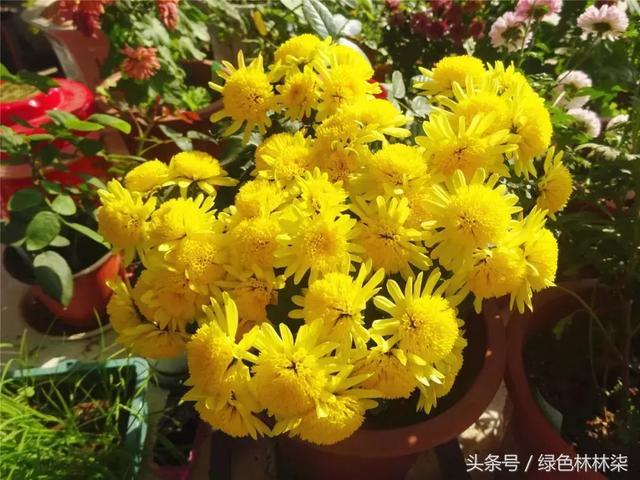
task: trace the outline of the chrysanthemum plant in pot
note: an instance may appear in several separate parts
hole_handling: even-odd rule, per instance
[[[191,391],[185,396],[209,424],[232,436],[276,435],[299,439],[281,444],[296,451],[287,461],[303,463],[308,478],[401,478],[418,453],[455,437],[479,416],[497,390],[504,367],[504,332],[498,308],[479,318],[484,300],[509,295],[511,305],[521,311],[531,306],[532,293],[553,284],[558,252],[554,236],[544,225],[550,212],[544,192],[530,211],[523,211],[511,186],[562,163],[551,147],[551,122],[544,103],[518,71],[500,64],[486,65],[472,56],[448,57],[437,63],[416,86],[437,107],[424,124],[424,134],[411,139],[410,120],[388,101],[374,98],[380,87],[369,81],[373,73],[370,64],[355,50],[306,34],[282,43],[266,70],[261,56],[248,63],[239,53],[237,66],[225,62],[213,89],[220,93],[224,108],[210,119],[224,125],[224,135],[241,134],[250,147],[242,176],[228,175],[216,159],[201,151],[176,154],[169,166],[149,160],[108,185],[98,215],[101,234],[128,258],[140,262],[139,278],[115,282],[109,310],[120,340],[139,354],[160,357],[187,352]]]
[[[19,190],[12,195],[8,203],[8,218],[2,221],[2,243],[6,245],[3,261],[10,274],[18,280],[34,285],[33,293],[58,319],[72,327],[87,328],[97,325],[94,310],[104,311],[110,292],[104,283],[107,278],[118,274],[120,259],[112,255],[101,235],[96,232],[97,224],[94,213],[97,201],[97,190],[105,185],[100,179],[86,175],[81,183],[72,185],[55,179],[50,171],[65,172],[67,168],[65,161],[81,155],[103,155],[101,142],[97,139],[79,136],[78,132],[98,132],[109,126],[128,132],[129,124],[113,117],[97,114],[84,121],[67,112],[53,110],[47,113],[52,121],[42,126],[43,133],[25,135],[17,133],[5,126],[0,127],[3,154],[9,163],[22,163],[30,166],[33,186]]]

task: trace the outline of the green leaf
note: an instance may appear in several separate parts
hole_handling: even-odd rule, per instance
[[[61,215],[66,216],[74,215],[77,210],[75,203],[71,197],[67,195],[58,195],[51,204],[51,208],[57,213]]]
[[[102,124],[80,120],[74,115],[70,113],[57,110],[51,110],[46,113],[51,119],[70,130],[83,131],[95,131],[102,130],[103,128]]]
[[[6,81],[8,81],[14,83],[18,83],[19,81],[18,77],[10,72],[4,64],[0,63],[0,79]]]
[[[109,248],[110,246],[99,233],[84,225],[76,223],[71,222],[67,222],[63,220],[63,223],[70,228],[84,235],[98,243],[105,246],[105,247]]]
[[[36,214],[31,220],[27,226],[26,233],[26,248],[30,251],[39,250],[45,247],[59,234],[61,226],[59,219],[53,212],[47,211],[43,211]]]
[[[160,130],[170,139],[175,142],[178,147],[183,151],[189,151],[193,150],[193,145],[190,139],[178,132],[165,125],[159,125]]]
[[[21,211],[38,205],[42,203],[43,197],[40,191],[34,188],[28,188],[17,191],[11,198],[8,205],[9,211]]]
[[[67,307],[70,302],[73,294],[73,276],[68,264],[62,256],[53,251],[46,251],[36,256],[33,261],[35,278],[38,284],[48,296],[58,301],[63,305]]]
[[[35,134],[27,135],[26,138],[27,140],[32,142],[37,141],[51,141],[55,139],[54,135],[43,133],[38,133],[40,134]]]
[[[100,189],[106,190],[107,188],[103,181],[97,177],[91,176],[82,175],[82,176],[86,183]]]
[[[402,74],[401,72],[396,70],[392,74],[392,96],[397,99],[403,99],[406,93],[406,90]]]
[[[52,194],[59,194],[62,192],[62,188],[60,184],[46,180],[42,180],[41,185],[47,193]]]
[[[545,399],[536,387],[535,394],[535,398],[544,415],[546,418],[559,433],[562,430],[563,414],[549,403]]]
[[[96,122],[102,125],[113,128],[127,134],[131,133],[131,125],[127,122],[123,120],[113,116],[104,114],[97,113],[92,115],[87,119],[90,121]]]
[[[50,242],[49,246],[56,247],[65,247],[70,245],[70,241],[66,238],[58,235]]]
[[[314,32],[315,32],[323,38],[330,36],[335,38],[337,35],[337,29],[331,13],[319,0],[303,0],[302,6],[304,15],[305,18]]]

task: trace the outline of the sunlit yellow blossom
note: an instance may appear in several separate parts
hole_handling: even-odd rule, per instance
[[[151,198],[144,202],[140,193],[126,191],[116,179],[108,182],[106,190],[102,189],[97,192],[103,205],[97,210],[98,231],[113,247],[116,251],[124,250],[124,263],[129,265],[135,254],[135,249],[146,241],[148,228],[147,221],[155,207],[156,199]]]
[[[319,53],[327,49],[329,45],[330,39],[322,40],[318,37],[312,34],[303,34],[291,38],[280,45],[274,53],[274,58],[277,63],[289,66],[294,66],[311,63],[316,59]]]
[[[134,328],[141,324],[142,320],[136,309],[127,286],[124,281],[119,279],[109,281],[108,286],[112,289],[113,293],[107,305],[107,311],[111,323],[116,333],[121,334],[125,332],[129,329]]]
[[[306,67],[302,72],[296,72],[285,77],[284,83],[276,88],[279,94],[277,98],[278,103],[283,106],[287,117],[293,120],[301,120],[306,117],[310,117],[313,110],[317,108],[319,95],[319,81],[316,73],[310,67]]]
[[[189,282],[184,273],[157,269],[147,269],[142,272],[132,292],[135,303],[142,314],[149,320],[157,323],[161,329],[168,328],[172,331],[185,332],[188,324],[196,320],[200,315],[202,305],[208,301],[207,297],[192,290],[189,286]]]
[[[532,160],[546,151],[551,143],[552,127],[550,115],[544,104],[544,100],[535,93],[517,95],[512,103],[511,124],[511,132],[517,135],[518,148],[514,153],[514,166],[516,174],[521,176],[536,175],[536,170]]]
[[[204,192],[210,195],[215,195],[215,186],[234,186],[238,181],[227,176],[227,172],[221,167],[218,161],[206,152],[196,151],[185,151],[177,154],[172,157],[169,165],[169,183],[174,183],[178,185],[183,193],[186,194],[186,190],[192,183],[196,183]]]
[[[490,88],[496,88],[498,95],[512,96],[518,92],[526,94],[534,92],[523,73],[517,71],[514,65],[512,64],[505,68],[503,62],[499,61],[493,65],[487,64],[487,74],[486,78],[489,82]]]
[[[260,324],[260,334],[256,337],[255,345],[259,352],[253,367],[253,381],[257,395],[270,414],[283,417],[293,417],[303,415],[314,409],[316,400],[320,398],[328,379],[328,373],[334,360],[329,354],[337,347],[336,343],[319,341],[323,325],[318,321],[313,324],[301,326],[295,337],[284,323],[279,324],[279,333],[268,323]]]
[[[287,133],[281,133],[275,134],[269,137],[257,147],[255,155],[256,163],[256,169],[260,175],[270,179],[274,179],[286,185],[293,181],[298,177],[301,176],[310,165],[311,142],[305,138],[303,132],[296,132],[295,134]]]
[[[342,182],[331,182],[327,173],[323,173],[317,167],[311,172],[307,171],[302,178],[298,178],[297,185],[301,196],[295,205],[311,214],[320,214],[335,215],[340,213],[348,208],[346,203],[347,197],[347,193],[342,187]]]
[[[250,218],[262,215],[269,215],[278,209],[285,201],[287,197],[281,187],[274,182],[261,178],[245,183],[238,191],[236,195],[234,204],[239,214],[244,217]]]
[[[407,198],[392,198],[387,200],[379,195],[375,201],[369,204],[361,198],[356,198],[352,210],[360,219],[357,228],[357,235],[355,242],[364,248],[364,257],[372,260],[374,268],[382,268],[389,274],[401,273],[405,279],[412,274],[411,264],[420,269],[426,269],[432,264],[421,242],[424,237],[423,232],[405,226],[410,212]]]
[[[539,208],[546,211],[550,218],[555,219],[555,213],[564,209],[571,195],[573,188],[573,182],[572,177],[568,169],[562,162],[563,152],[560,152],[555,156],[555,150],[552,146],[547,153],[544,164],[544,176],[538,181],[538,188],[539,194],[536,203]]]
[[[196,198],[180,198],[168,200],[159,207],[151,216],[149,230],[149,239],[155,246],[178,240],[188,236],[206,233],[211,231],[216,220],[215,212],[212,208],[214,202],[213,198],[200,195]]]
[[[313,282],[320,275],[337,271],[348,271],[351,261],[360,261],[356,253],[358,248],[353,244],[355,220],[347,215],[341,215],[336,218],[332,216],[322,215],[312,217],[300,216],[290,222],[285,230],[286,233],[279,236],[279,247],[276,253],[277,261],[275,265],[285,267],[284,277],[294,276],[294,283],[299,283],[307,272],[310,271],[309,282]]]
[[[337,272],[329,273],[322,278],[311,283],[303,296],[293,296],[293,302],[303,308],[291,311],[288,315],[292,318],[303,318],[308,325],[319,318],[324,322],[324,336],[328,338],[344,338],[345,334],[351,333],[356,339],[366,342],[369,336],[363,325],[364,320],[363,313],[369,299],[373,297],[379,290],[378,286],[384,277],[384,270],[377,270],[367,281],[371,268],[370,262],[361,265],[358,277],[354,278],[346,273]]]
[[[475,249],[498,243],[507,235],[514,222],[512,215],[522,209],[516,205],[518,200],[516,196],[508,192],[504,184],[497,185],[499,178],[496,174],[486,179],[484,171],[479,169],[468,184],[461,171],[456,171],[447,191],[438,185],[433,187],[433,196],[430,201],[437,231],[427,241],[432,245],[438,245],[431,251],[431,257],[437,259],[447,268],[454,268],[464,263]]]
[[[454,297],[444,298],[443,293],[447,285],[443,282],[436,289],[436,285],[440,279],[439,269],[434,269],[429,276],[423,288],[423,273],[407,279],[404,294],[394,279],[387,282],[387,289],[392,299],[379,295],[374,298],[374,302],[377,307],[390,315],[389,319],[373,321],[373,330],[380,335],[391,335],[390,342],[406,352],[408,360],[419,365],[440,360],[451,352],[460,333],[459,324],[455,307],[462,298]]]
[[[224,68],[217,74],[225,81],[223,87],[210,81],[209,86],[222,94],[223,109],[211,115],[210,121],[215,123],[226,117],[231,117],[232,124],[222,133],[230,136],[236,132],[246,123],[243,135],[243,139],[246,144],[251,133],[256,127],[260,133],[264,133],[271,124],[269,113],[275,105],[275,97],[269,76],[264,72],[262,56],[260,55],[247,66],[245,64],[242,50],[238,54],[238,69],[228,62],[223,61]]]
[[[433,217],[431,200],[433,193],[432,185],[427,178],[427,182],[418,182],[411,184],[406,190],[405,195],[409,203],[410,214],[407,220],[407,226],[413,228],[422,228],[423,222],[433,222]]]
[[[351,47],[344,45],[335,44],[330,46],[326,53],[326,59],[332,67],[339,65],[347,66],[360,78],[368,79],[372,78],[374,71],[369,61],[361,54]]]
[[[369,95],[372,95],[380,92],[380,85],[368,83],[368,77],[364,77],[359,71],[354,71],[350,65],[336,65],[328,69],[325,67],[319,67],[320,87],[320,101],[318,108],[317,119],[322,120],[335,113],[340,107],[353,102]]]
[[[461,170],[467,179],[471,178],[478,168],[483,168],[490,172],[497,172],[504,175],[508,172],[503,164],[503,153],[514,151],[518,147],[510,142],[510,135],[508,130],[502,130],[489,134],[493,129],[495,117],[492,113],[475,115],[469,124],[464,116],[454,117],[441,113],[435,113],[422,125],[426,136],[416,138],[416,142],[425,148],[424,155],[433,174],[439,174],[446,179],[452,176],[456,170]]]
[[[280,225],[277,219],[273,216],[267,217],[262,216],[242,220],[236,225],[232,227],[229,233],[229,249],[230,255],[236,265],[241,268],[252,270],[256,268],[263,269],[268,269],[272,268],[274,261],[274,255],[278,244],[277,238],[281,231]]]
[[[425,95],[451,95],[454,81],[464,86],[467,75],[471,77],[475,83],[480,82],[485,71],[482,61],[474,57],[467,55],[453,56],[446,57],[437,62],[431,71],[421,67],[419,69],[422,74],[427,77],[425,81],[416,83],[414,86],[419,89],[424,91]]]
[[[372,135],[376,135],[378,140],[385,140],[384,135],[400,138],[405,138],[410,135],[410,131],[405,127],[408,122],[407,117],[400,112],[392,103],[387,100],[375,98],[361,97],[360,99],[346,105],[344,108],[353,113],[356,119],[363,127],[366,134]]]
[[[124,182],[125,186],[129,191],[134,192],[147,193],[163,185],[168,179],[168,166],[164,163],[156,159],[144,162],[132,169],[125,175]]]
[[[259,271],[255,273],[244,270],[232,269],[231,274],[223,281],[217,283],[228,292],[237,304],[240,319],[246,323],[261,323],[267,321],[267,315],[266,308],[269,304],[273,304],[277,303],[277,290],[284,286],[284,280],[280,277],[276,277],[272,270]]]

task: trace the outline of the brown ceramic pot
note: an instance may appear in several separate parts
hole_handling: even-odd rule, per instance
[[[506,352],[503,320],[507,311],[497,303],[488,303],[483,315],[472,319],[483,324],[485,341],[477,358],[482,362],[469,386],[449,408],[422,422],[398,428],[388,429],[368,429],[364,427],[345,440],[330,446],[319,446],[296,439],[282,437],[278,439],[279,461],[286,464],[289,468],[306,480],[344,479],[355,480],[401,480],[411,468],[419,454],[447,442],[456,437],[476,421],[492,400],[503,378]],[[474,341],[472,336],[468,335],[469,349]]]
[[[556,458],[562,454],[575,457],[576,453],[544,415],[535,398],[529,383],[523,360],[523,351],[528,337],[534,333],[551,328],[557,322],[580,307],[578,300],[559,289],[551,288],[541,292],[534,297],[533,311],[511,316],[507,331],[507,363],[505,380],[513,406],[513,412],[510,427],[516,440],[519,457],[527,459],[532,457],[535,466],[540,454],[551,454]],[[592,291],[596,282],[591,279],[563,285],[564,287],[581,295]],[[583,479],[588,480],[605,479],[602,475],[592,472],[562,472],[562,479]],[[526,475],[526,479],[548,479],[557,478],[558,472],[546,473],[533,469]]]

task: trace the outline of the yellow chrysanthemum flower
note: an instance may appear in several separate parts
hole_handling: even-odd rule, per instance
[[[379,290],[378,286],[384,277],[384,271],[379,269],[367,281],[371,268],[371,262],[362,264],[356,278],[342,272],[332,272],[310,284],[308,289],[303,296],[293,296],[293,302],[302,308],[293,310],[289,313],[289,317],[303,319],[308,324],[318,319],[323,320],[325,329],[323,336],[337,341],[350,333],[353,337],[362,342],[366,342],[369,337],[368,331],[363,327],[364,320],[363,313],[369,299],[373,297]]]
[[[258,397],[270,414],[280,417],[289,418],[304,415],[315,408],[315,403],[320,397],[327,383],[329,371],[335,359],[329,355],[337,347],[337,343],[319,341],[323,325],[318,321],[312,324],[301,326],[295,337],[284,323],[279,324],[279,333],[268,323],[261,324],[259,334],[255,340],[255,346],[259,352],[253,367],[253,384]]]
[[[408,279],[403,292],[394,280],[387,281],[387,287],[391,300],[383,296],[375,296],[374,301],[376,307],[391,315],[388,319],[373,321],[373,332],[383,336],[390,335],[389,343],[395,344],[406,353],[408,361],[419,365],[440,360],[451,352],[460,333],[459,324],[455,307],[462,298],[454,297],[445,298],[443,294],[447,286],[445,281],[436,289],[436,285],[440,279],[440,270],[434,269],[429,276],[423,288],[423,273]]]
[[[422,231],[406,227],[406,222],[410,214],[407,198],[391,198],[387,200],[379,195],[374,202],[368,203],[358,196],[350,209],[360,218],[356,231],[357,235],[355,242],[364,249],[364,257],[371,259],[374,268],[382,268],[389,274],[401,273],[404,278],[408,278],[412,273],[411,264],[420,269],[426,269],[432,264],[421,243],[425,235]]]
[[[247,182],[239,189],[236,195],[234,204],[239,214],[244,217],[251,218],[262,215],[267,216],[276,211],[287,200],[287,194],[275,182],[262,178]]]
[[[161,186],[168,180],[169,167],[164,163],[156,159],[142,163],[131,170],[125,175],[124,182],[126,189],[132,192],[146,193],[152,191]]]
[[[112,246],[115,251],[123,250],[124,254],[124,262],[127,266],[133,259],[137,247],[139,247],[146,241],[148,228],[147,220],[154,210],[156,202],[155,197],[143,202],[142,193],[128,191],[116,180],[112,180],[107,183],[107,190],[102,189],[97,192],[102,204],[97,211],[98,231]]]
[[[544,100],[534,93],[516,95],[512,103],[511,130],[517,137],[518,149],[514,151],[514,168],[517,175],[526,177],[530,174],[536,177],[536,170],[533,162],[534,158],[544,153],[549,148],[552,132],[552,127],[550,115],[544,104]]]
[[[324,59],[329,65],[333,66],[342,65],[347,66],[353,71],[356,76],[367,80],[373,77],[374,71],[368,59],[354,49],[345,45],[334,44],[329,47],[325,53]]]
[[[505,68],[503,62],[499,61],[493,65],[487,64],[487,74],[486,79],[491,88],[495,88],[499,95],[514,96],[518,91],[527,94],[534,93],[526,78],[522,73],[517,71],[514,65],[512,64]]]
[[[122,334],[129,329],[134,328],[141,324],[142,320],[134,305],[128,288],[124,281],[118,278],[107,282],[113,293],[107,305],[107,311],[112,326],[117,334]]]
[[[295,72],[285,77],[284,84],[275,87],[279,94],[277,98],[278,103],[284,108],[286,117],[293,120],[301,120],[306,117],[309,118],[318,105],[319,93],[319,80],[317,74],[309,67],[305,67],[302,72]]]
[[[185,349],[185,335],[179,332],[172,332],[160,329],[156,324],[146,322],[129,330],[118,336],[117,341],[129,349],[133,354],[152,359],[165,359],[174,358],[182,354]]]
[[[209,86],[222,94],[223,109],[211,115],[210,121],[215,123],[226,117],[230,117],[232,121],[231,125],[224,131],[222,135],[232,135],[236,132],[246,123],[243,135],[243,139],[246,144],[251,133],[256,127],[260,133],[265,133],[267,127],[271,126],[270,111],[275,107],[275,97],[270,77],[264,72],[262,55],[260,55],[246,67],[242,50],[238,54],[238,69],[228,62],[223,61],[224,68],[217,74],[224,79],[223,87],[210,81]]]
[[[349,65],[335,65],[330,68],[322,66],[318,67],[320,82],[320,101],[317,111],[317,119],[322,120],[335,113],[339,108],[369,95],[372,95],[380,92],[379,85],[368,82],[369,77],[361,76],[361,73],[354,69]]]
[[[427,166],[422,154],[422,149],[398,143],[392,144],[388,143],[370,157],[359,179],[351,182],[351,192],[366,198],[374,198],[380,195],[403,195],[410,189],[420,184],[427,185],[430,181],[430,177],[427,171]]]
[[[133,289],[132,295],[140,312],[149,320],[157,323],[161,329],[167,328],[172,331],[186,332],[187,326],[200,316],[201,308],[207,301],[207,297],[191,289],[187,278],[184,273],[161,269],[148,269],[143,271]]]
[[[355,234],[353,229],[357,221],[347,215],[341,215],[336,218],[332,216],[322,215],[309,217],[298,214],[295,218],[287,222],[286,233],[279,236],[280,245],[276,253],[277,260],[276,267],[285,267],[284,277],[294,276],[294,283],[298,284],[307,272],[310,271],[309,284],[321,275],[337,271],[348,271],[351,262],[360,260],[356,253],[358,249],[353,242]]]
[[[356,121],[362,125],[366,134],[375,136],[378,140],[385,141],[384,135],[399,138],[405,138],[410,135],[410,131],[405,127],[408,122],[408,118],[399,111],[392,103],[387,100],[375,98],[362,97],[344,106],[343,108],[354,114]]]
[[[276,68],[280,64],[288,67],[308,64],[314,62],[320,53],[328,49],[330,40],[329,37],[323,41],[318,37],[312,34],[303,34],[291,38],[280,45],[274,53],[274,58],[276,62]]]
[[[446,57],[437,62],[432,70],[428,70],[420,66],[419,70],[427,79],[422,82],[417,82],[414,86],[420,90],[424,90],[424,94],[433,96],[438,95],[452,95],[454,81],[461,85],[465,85],[466,77],[469,76],[473,79],[474,83],[479,83],[485,73],[485,69],[482,61],[477,58],[467,55],[453,56]]]
[[[227,290],[238,306],[239,316],[242,321],[246,324],[255,324],[267,321],[267,315],[266,308],[269,304],[273,304],[277,303],[277,290],[284,286],[284,280],[280,277],[276,277],[272,270],[253,272],[244,271],[236,269],[231,269],[230,275],[224,281],[218,282],[218,286]]]
[[[297,179],[297,188],[300,193],[295,205],[309,214],[317,215],[321,214],[332,215],[338,215],[348,208],[346,201],[348,196],[346,191],[342,187],[342,181],[331,182],[327,173],[323,173],[317,167],[311,172],[307,171],[302,178]]]
[[[187,151],[176,154],[171,158],[169,166],[169,180],[166,184],[177,184],[179,187],[183,196],[186,196],[186,190],[192,183],[196,183],[203,191],[209,195],[215,196],[216,191],[214,186],[232,186],[237,184],[237,180],[228,177],[226,171],[222,169],[218,161],[206,152],[196,151]]]
[[[548,150],[544,164],[544,169],[545,175],[538,181],[538,188],[539,194],[536,203],[539,208],[546,211],[550,218],[555,219],[555,214],[564,209],[571,195],[573,188],[573,182],[572,177],[568,169],[562,162],[563,151],[554,156],[555,150],[553,147]]]
[[[468,180],[479,168],[483,168],[487,171],[505,175],[509,173],[503,163],[503,154],[515,151],[518,147],[510,142],[511,138],[508,130],[502,130],[492,133],[495,118],[494,114],[477,114],[469,124],[464,116],[454,117],[441,113],[435,113],[430,116],[429,120],[423,123],[424,137],[416,137],[416,143],[425,149],[424,156],[433,174],[438,174],[445,179],[450,178],[456,170],[462,171]]]
[[[305,172],[310,166],[311,143],[301,131],[294,134],[284,132],[272,135],[257,147],[255,154],[256,170],[258,174],[267,178],[276,180],[284,185],[288,185]]]
[[[508,234],[514,223],[512,215],[522,209],[517,206],[518,198],[509,192],[504,184],[497,185],[499,178],[496,174],[487,179],[483,169],[478,169],[468,184],[461,171],[456,172],[447,190],[438,185],[433,187],[433,196],[430,201],[437,231],[426,241],[431,245],[436,245],[431,253],[431,257],[439,260],[441,264],[447,268],[455,268],[463,264],[477,248],[485,248],[489,245],[501,242]]]
[[[150,242],[154,245],[162,245],[179,240],[185,237],[207,233],[213,231],[216,220],[213,208],[214,199],[200,195],[194,199],[190,198],[180,198],[168,200],[159,207],[151,216],[148,235]]]
[[[272,269],[274,261],[274,255],[278,244],[277,237],[281,232],[281,228],[277,219],[272,216],[267,217],[261,216],[242,220],[236,225],[232,227],[229,232],[229,247],[230,257],[237,267],[250,270],[261,269]]]
[[[407,220],[407,226],[411,228],[424,229],[432,226],[434,220],[432,210],[431,199],[433,195],[433,189],[429,178],[425,183],[419,182],[409,185],[405,192],[405,196],[409,202],[410,214]],[[426,222],[425,228],[421,225]]]

